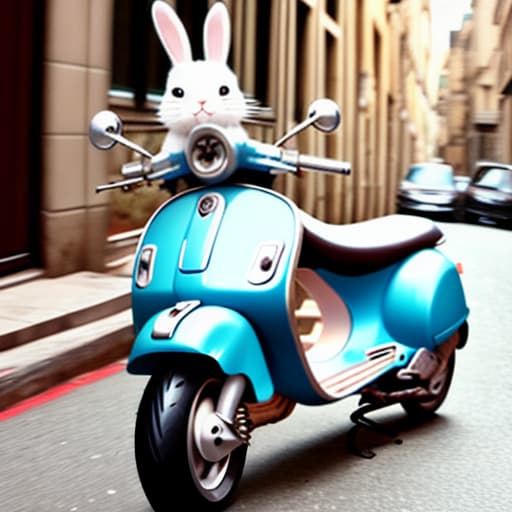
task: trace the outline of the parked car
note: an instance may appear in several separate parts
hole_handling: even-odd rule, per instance
[[[464,193],[467,189],[471,180],[471,176],[460,175],[456,175],[454,176],[455,186],[456,188],[459,193]]]
[[[430,162],[411,164],[405,177],[401,182],[397,194],[397,212],[402,213],[416,214],[421,216],[442,217],[448,219],[455,219],[459,208],[461,193],[455,180],[453,167],[447,163]]]
[[[512,166],[507,164],[492,162],[478,162],[475,167],[475,170],[470,183],[464,195],[464,219],[469,222],[490,223],[512,229]]]

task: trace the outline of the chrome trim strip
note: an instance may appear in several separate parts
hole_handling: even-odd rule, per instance
[[[387,345],[385,349],[377,355],[373,355],[365,361],[354,365],[349,368],[322,380],[321,384],[325,390],[335,398],[340,398],[353,392],[376,377],[380,372],[395,361],[397,351],[395,346]]]
[[[134,274],[136,284],[138,288],[144,288],[148,286],[151,282],[153,277],[153,271],[156,258],[157,250],[157,246],[153,244],[148,244],[143,246],[138,254],[138,258]],[[141,272],[141,266],[145,263],[147,263],[147,267],[145,270],[146,273],[142,279]],[[146,260],[144,257],[145,252],[149,252],[149,258]]]
[[[201,303],[199,300],[193,300],[189,301],[182,301],[177,303],[172,307],[165,310],[160,313],[153,324],[152,337],[156,339],[168,339],[172,337],[180,321],[194,309],[198,307]]]

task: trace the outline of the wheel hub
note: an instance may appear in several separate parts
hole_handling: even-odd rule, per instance
[[[236,448],[242,444],[242,440],[235,434],[230,426],[215,413],[213,402],[209,399],[203,401],[198,409],[194,423],[194,437],[196,446],[202,457],[206,460],[212,462],[218,462],[227,456]]]

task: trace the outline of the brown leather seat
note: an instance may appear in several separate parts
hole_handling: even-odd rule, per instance
[[[299,265],[311,268],[323,267],[338,273],[352,275],[375,271],[400,260],[418,250],[436,246],[443,240],[443,233],[430,219],[407,215],[392,215],[347,225],[327,224],[301,211],[301,217],[304,229],[303,244]]]

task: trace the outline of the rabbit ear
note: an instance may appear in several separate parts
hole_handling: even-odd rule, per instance
[[[181,21],[174,10],[168,4],[160,0],[156,0],[152,6],[152,13],[153,23],[159,38],[172,63],[176,64],[193,60],[189,38]]]
[[[204,51],[206,60],[212,60],[226,63],[228,56],[230,47],[231,31],[230,20],[228,11],[225,5],[221,2],[216,2],[209,11],[204,24]]]

